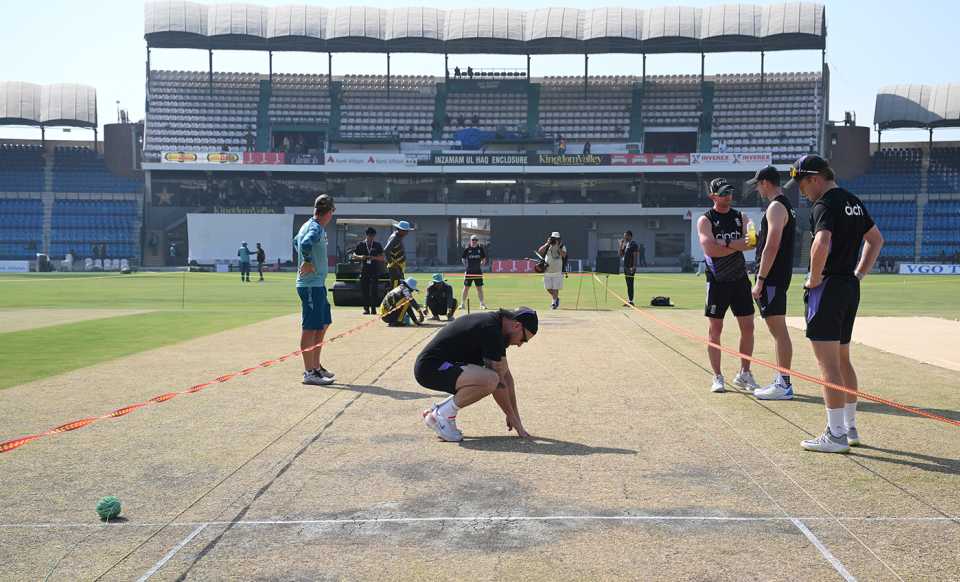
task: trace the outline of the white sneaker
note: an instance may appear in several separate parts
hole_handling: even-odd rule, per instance
[[[760,389],[750,370],[742,370],[734,377],[733,384],[737,387],[751,391],[758,389]]]
[[[849,445],[847,435],[837,436],[832,434],[828,426],[819,437],[802,441],[801,445],[804,449],[817,452],[834,453],[845,453],[849,451]]]
[[[487,308],[485,304],[483,303],[480,304],[480,309],[483,310],[487,310]]]
[[[792,400],[794,396],[792,385],[785,385],[779,379],[765,387],[756,389],[753,395],[759,400]]]
[[[860,446],[861,442],[856,427],[847,427],[847,441],[849,446]]]
[[[462,433],[457,429],[454,418],[443,419],[437,412],[435,404],[434,408],[424,413],[423,418],[424,425],[435,431],[441,439],[447,442],[458,442],[462,441],[463,437]]]
[[[326,386],[334,383],[334,379],[325,377],[316,373],[315,371],[309,371],[303,373],[303,384],[308,385]]]
[[[314,370],[320,375],[325,378],[334,379],[336,376],[336,374],[327,370],[321,365],[318,369]]]
[[[711,388],[711,392],[716,393],[721,393],[725,392],[725,383],[724,379],[722,375],[715,375],[713,381]]]

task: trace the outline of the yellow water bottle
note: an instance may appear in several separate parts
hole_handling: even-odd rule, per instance
[[[750,221],[747,228],[747,243],[750,248],[756,247],[757,243],[757,235],[754,223]]]

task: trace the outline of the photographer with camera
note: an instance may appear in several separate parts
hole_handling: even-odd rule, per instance
[[[567,251],[558,232],[554,230],[544,243],[538,250],[538,255],[544,259],[545,267],[543,272],[544,280],[544,286],[552,299],[551,309],[559,309],[559,291],[563,286],[563,263],[567,256]]]

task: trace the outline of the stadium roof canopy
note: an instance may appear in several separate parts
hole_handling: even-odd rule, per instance
[[[42,85],[24,82],[10,81],[0,81],[0,125],[61,126],[91,128],[97,128],[96,89],[90,86],[75,84],[64,84]]]
[[[919,85],[908,84],[884,86],[877,95],[875,107],[874,122],[880,129],[917,128],[960,127],[960,84],[930,85]]]
[[[202,4],[181,0],[151,0],[145,4],[145,39],[151,48],[174,48],[324,52],[400,52],[482,54],[538,54],[725,52],[824,49],[826,36],[825,10],[821,4],[793,2],[766,5],[725,4],[702,8],[667,6],[646,9],[605,7],[595,8],[544,8],[524,11],[510,8],[474,8],[445,10],[421,7],[386,9],[356,6],[325,7],[317,5],[299,4],[270,7],[241,3]]]

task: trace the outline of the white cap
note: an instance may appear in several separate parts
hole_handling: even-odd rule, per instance
[[[560,233],[557,231],[553,231],[550,236],[553,238],[560,238]]]
[[[474,234],[470,236],[470,240],[479,240],[478,236]]]

